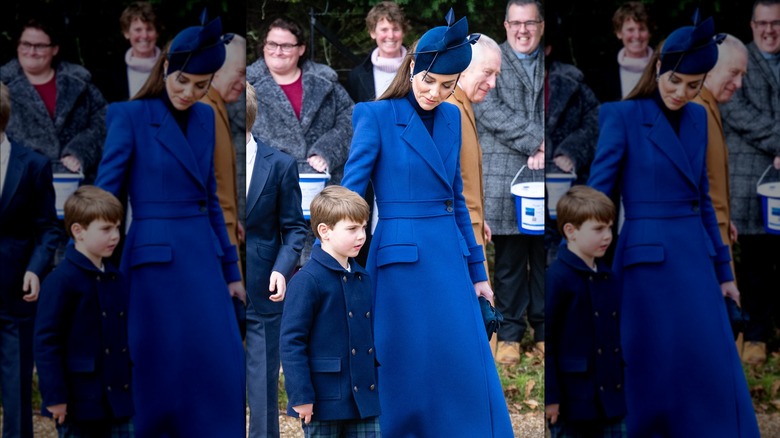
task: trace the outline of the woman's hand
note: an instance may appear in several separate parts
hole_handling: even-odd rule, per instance
[[[307,160],[308,164],[318,172],[322,173],[326,172],[328,168],[328,164],[326,160],[322,157],[318,155],[311,155]]]
[[[554,164],[564,172],[569,173],[573,170],[574,167],[573,162],[570,158],[565,155],[559,155],[553,159]]]
[[[559,414],[559,404],[553,404],[545,406],[545,416],[548,421],[549,419],[549,424],[556,424]]]
[[[228,284],[228,289],[231,297],[237,298],[246,305],[246,292],[243,283],[240,281],[236,281]]]
[[[71,155],[67,155],[63,157],[62,156],[61,161],[62,165],[72,172],[77,173],[81,171],[81,164],[79,160],[75,156]]]
[[[721,289],[724,297],[729,297],[733,299],[737,304],[737,305],[741,307],[740,297],[740,293],[734,281],[730,281],[721,284]]]
[[[493,300],[494,294],[487,281],[480,282],[474,283],[474,286],[477,297],[482,296],[486,298],[493,305]]]

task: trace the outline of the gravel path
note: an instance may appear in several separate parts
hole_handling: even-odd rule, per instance
[[[516,438],[544,438],[544,424],[542,412],[528,414],[512,414],[512,420]],[[780,413],[774,413],[772,414],[757,414],[762,438],[780,438]],[[34,434],[35,438],[57,438],[56,430],[51,420],[36,414],[34,417]],[[297,420],[285,415],[280,417],[280,422],[281,438],[302,438],[303,434]]]

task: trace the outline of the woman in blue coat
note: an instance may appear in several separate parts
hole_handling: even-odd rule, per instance
[[[450,13],[447,26],[432,28],[420,39],[416,52],[408,56],[389,88],[378,101],[357,104],[353,116],[354,134],[342,184],[363,195],[370,179],[377,197],[379,218],[367,261],[375,292],[375,340],[379,366],[380,421],[383,435],[393,437],[513,437],[510,420],[479,310],[477,296],[492,297],[484,267],[482,249],[475,241],[462,191],[459,161],[461,138],[460,115],[456,107],[444,102],[454,89],[459,75],[470,63],[471,43],[465,18],[454,24]]]
[[[217,197],[213,166],[214,116],[210,107],[197,102],[207,92],[212,74],[222,66],[226,52],[218,18],[207,25],[187,28],[175,37],[168,52],[161,57],[145,86],[132,101],[110,105],[107,117],[108,134],[96,184],[117,195],[126,186],[134,216],[123,250],[121,269],[130,283],[128,332],[133,370],[136,434],[140,437],[245,437],[244,376],[244,355],[230,295],[245,299],[238,269],[236,248],[230,244]]]
[[[704,107],[688,103],[700,90],[706,74],[717,61],[717,42],[723,38],[714,37],[714,23],[709,19],[695,26],[683,27],[672,33],[665,43],[658,61],[650,64],[637,87],[624,101],[602,105],[600,112],[600,135],[588,185],[609,194],[618,189],[625,205],[625,222],[617,243],[614,268],[623,288],[621,331],[625,367],[625,386],[628,414],[626,418],[630,437],[700,437],[717,438],[758,437],[759,433],[746,381],[736,352],[723,295],[739,299],[730,268],[728,247],[721,242],[716,219],[709,196],[705,158],[707,142],[707,122]]]

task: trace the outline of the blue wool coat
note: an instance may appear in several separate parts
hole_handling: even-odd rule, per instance
[[[351,272],[346,271],[336,260],[315,244],[310,261],[291,279],[284,305],[280,338],[282,363],[285,375],[285,385],[288,397],[288,415],[299,417],[292,407],[313,402],[314,418],[319,421],[368,418],[380,415],[380,404],[378,394],[376,352],[374,347],[371,286],[368,272],[351,259]]]
[[[182,133],[172,114],[160,98],[111,104],[107,117],[108,134],[96,184],[116,195],[126,185],[133,211],[133,221],[125,242],[121,268],[130,285],[129,339],[133,364],[133,381],[136,405],[135,428],[137,436],[245,436],[244,381],[244,354],[232,303],[225,282],[240,281],[236,249],[229,241],[217,196],[213,164],[215,132],[213,111],[206,104],[196,103],[189,110],[186,135]],[[177,403],[159,394],[176,394]]]
[[[106,263],[104,272],[96,268],[90,260],[71,245],[66,248],[65,258],[47,278],[42,286],[35,326],[35,355],[42,397],[42,414],[51,416],[46,407],[67,402],[68,418],[80,421],[88,420],[129,418],[133,413],[133,399],[130,385],[131,367],[127,334],[128,302],[128,289],[124,278],[113,265]]]
[[[559,250],[557,258],[546,271],[545,286],[545,339],[546,343],[545,366],[545,405],[560,404],[561,417],[564,421],[617,419],[624,416],[626,411],[623,387],[623,363],[620,345],[619,326],[620,293],[614,275],[604,264],[599,262],[596,273],[568,248],[564,247]]]
[[[705,157],[707,141],[706,113],[703,107],[690,103],[682,108],[679,137],[653,98],[602,104],[600,112],[600,135],[588,185],[609,195],[615,187],[622,195],[625,208],[625,222],[616,246],[614,269],[623,289],[621,331],[625,362],[625,379],[628,435],[638,437],[758,437],[756,421],[742,368],[737,353],[719,284],[733,279],[730,268],[728,247],[722,244],[717,222],[709,196]]]
[[[444,102],[434,109],[432,137],[408,99],[402,98],[357,104],[352,118],[355,131],[342,185],[362,195],[371,179],[378,202],[379,219],[368,257],[367,270],[371,273],[375,294],[375,330],[383,415],[379,418],[385,436],[509,437],[513,435],[505,402],[485,332],[473,283],[486,280],[482,249],[475,241],[468,211],[463,197],[459,162],[461,138],[460,113],[455,106]]]

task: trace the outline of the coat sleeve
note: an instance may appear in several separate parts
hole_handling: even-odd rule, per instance
[[[47,160],[40,168],[36,169],[35,190],[36,195],[33,200],[36,205],[34,209],[36,213],[33,219],[35,223],[36,233],[36,245],[27,267],[27,271],[35,273],[40,279],[51,262],[57,247],[60,234],[55,205],[55,195],[51,165]]]
[[[90,115],[88,127],[81,131],[70,140],[67,144],[63,145],[62,155],[72,155],[79,159],[82,165],[82,171],[86,173],[89,169],[93,169],[98,163],[101,157],[102,147],[106,134],[106,111],[107,105],[105,100],[99,90],[93,84],[87,83],[86,92],[84,98],[80,100],[81,104],[87,106]]]
[[[729,101],[719,106],[721,117],[725,130],[730,130],[742,138],[746,144],[768,154],[780,156],[780,125],[769,113],[758,108],[749,100],[745,98],[745,89],[738,89]],[[746,77],[743,88],[749,87],[751,82]],[[756,70],[755,75],[761,75]],[[751,75],[755,74],[751,70]]]
[[[126,104],[121,103],[109,105],[106,117],[107,134],[103,150],[103,155],[98,170],[98,174],[95,185],[117,196],[123,191],[127,173],[134,153],[135,145],[135,133],[132,126],[132,118],[128,112]]]
[[[307,225],[302,213],[301,200],[302,196],[299,183],[299,178],[296,161],[291,158],[287,163],[278,186],[280,192],[277,197],[279,217],[279,228],[281,236],[281,245],[272,269],[283,274],[288,280],[299,259],[307,233]]]
[[[43,408],[68,402],[68,397],[65,373],[65,348],[67,330],[65,326],[65,317],[67,310],[68,294],[63,279],[52,275],[45,280],[41,288],[35,322],[33,346],[38,376]]]
[[[484,267],[484,253],[481,245],[477,244],[473,231],[471,220],[463,192],[463,184],[459,158],[456,162],[456,168],[454,173],[453,186],[455,213],[455,219],[461,234],[465,241],[469,251],[469,255],[467,259],[470,277],[473,283],[487,281],[487,274]],[[458,137],[456,143],[457,145],[461,146],[462,136],[460,112],[456,107],[452,106],[450,111],[451,119],[457,127],[455,131]],[[460,155],[460,151],[458,151],[458,158]]]
[[[231,243],[228,236],[223,212],[217,194],[217,187],[216,176],[214,170],[214,143],[210,150],[208,179],[206,185],[208,200],[209,218],[213,231],[216,235],[223,252],[222,259],[222,265],[223,275],[227,283],[241,281],[241,275],[238,264],[239,260],[238,253],[236,246]],[[206,120],[213,119],[214,117],[212,109],[204,104],[201,108],[208,114]],[[211,127],[211,135],[207,137],[213,142],[215,138],[213,130],[213,121]]]
[[[351,119],[354,103],[347,92],[338,82],[334,82],[331,98],[335,100],[335,119],[331,128],[325,132],[314,142],[309,149],[308,156],[315,155],[321,155],[327,162],[331,172],[335,169],[341,168],[346,161],[349,151],[349,146],[353,133],[353,129]]]
[[[621,114],[621,108],[614,104],[602,104],[599,111],[599,137],[594,160],[592,164],[588,185],[603,192],[608,196],[612,196],[620,176],[622,166],[627,147],[627,128]]]
[[[316,312],[317,281],[307,272],[299,272],[294,276],[289,285],[284,303],[280,332],[280,354],[285,376],[285,388],[287,393],[289,406],[296,406],[315,402],[315,394],[307,352],[311,337],[311,332]]]
[[[372,175],[374,167],[379,155],[381,145],[380,130],[380,123],[371,107],[372,103],[361,103],[355,106],[352,119],[355,131],[349,153],[349,157],[345,166],[345,170],[341,185],[365,197],[367,185]]]

